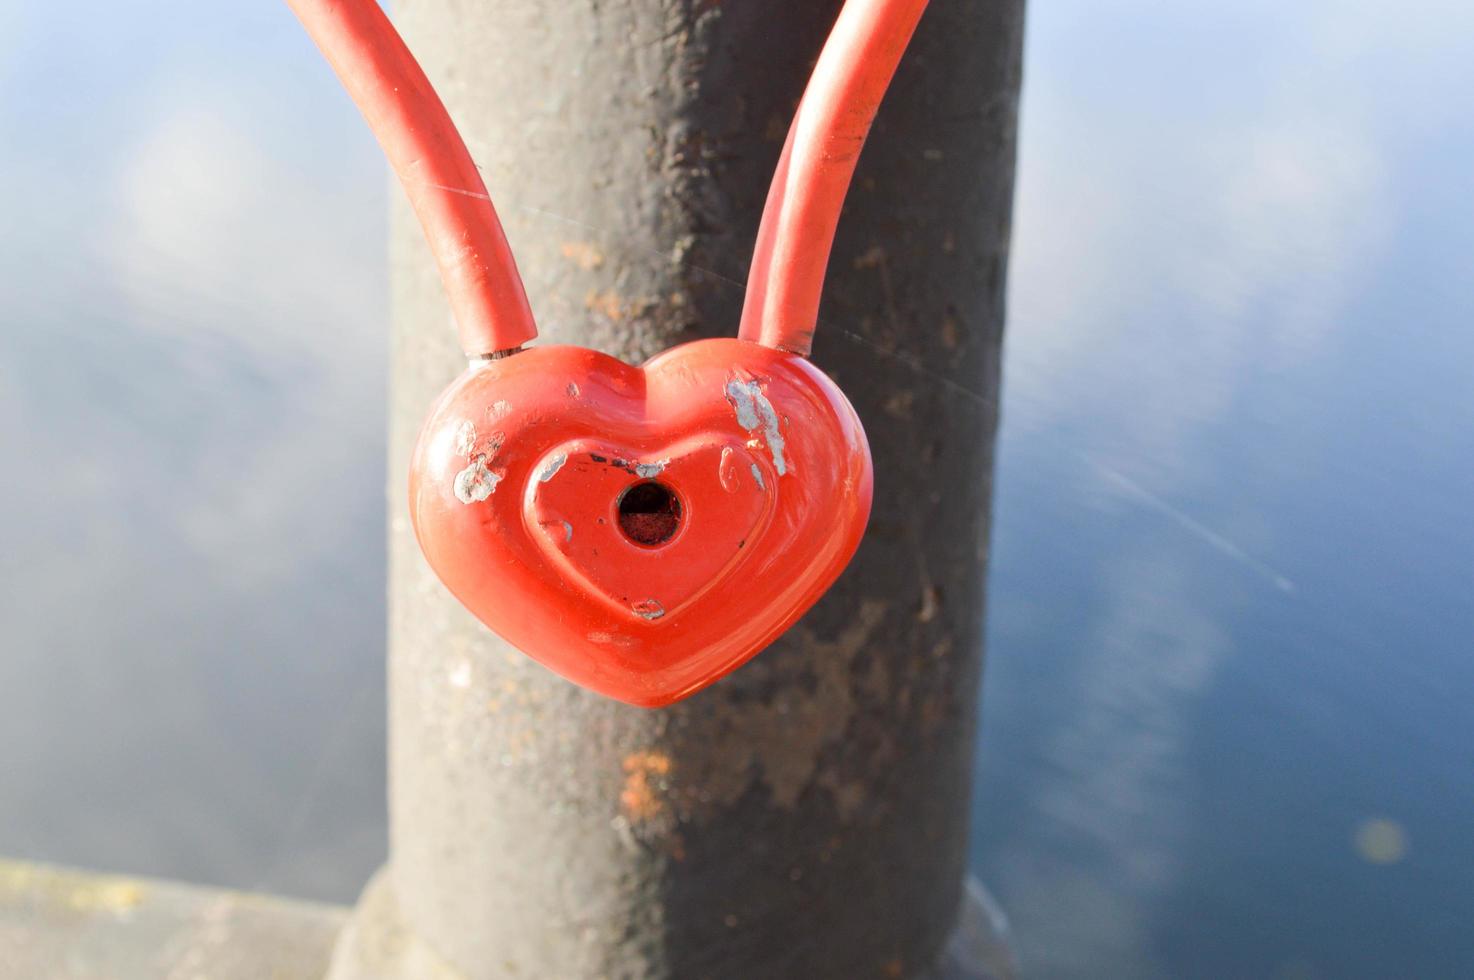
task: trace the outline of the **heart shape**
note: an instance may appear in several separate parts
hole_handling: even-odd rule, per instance
[[[474,366],[453,383],[433,408],[415,447],[410,480],[411,515],[421,548],[441,581],[480,620],[523,652],[566,678],[619,700],[654,708],[692,694],[748,661],[801,616],[836,579],[857,548],[868,519],[872,493],[871,459],[858,417],[835,384],[803,357],[745,341],[719,338],[673,348],[638,368],[578,346],[539,347]]]

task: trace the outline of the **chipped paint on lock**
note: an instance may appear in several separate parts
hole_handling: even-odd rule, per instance
[[[752,463],[750,469],[755,482],[760,490],[766,489],[764,480],[759,467],[756,463]]]
[[[631,607],[636,614],[647,620],[652,621],[665,616],[665,610],[661,603],[653,599],[646,599],[635,603]]]
[[[758,382],[744,382],[734,379],[725,386],[726,397],[733,405],[739,425],[749,431],[756,429],[759,423],[754,401],[754,393],[761,393]]]
[[[757,381],[744,382],[735,378],[727,383],[725,390],[728,401],[733,405],[739,426],[754,434],[760,427],[772,457],[775,470],[779,476],[785,475],[787,467],[784,455],[785,441],[781,433],[777,414]]]
[[[574,382],[569,382],[566,387],[566,393],[570,398],[577,399],[580,397],[581,392],[578,384]]]
[[[562,530],[565,544],[571,542],[573,535],[573,529],[572,525],[568,520],[557,519],[553,520],[539,521],[540,526],[546,529],[550,529],[554,527],[558,527]]]
[[[511,411],[511,407],[510,403],[504,400],[497,400],[490,405],[487,412],[488,417],[494,420],[505,418]]]
[[[476,429],[474,423],[469,420],[464,420],[456,430],[455,439],[455,450],[458,455],[470,456],[474,449],[476,441]]]
[[[634,638],[620,634],[601,631],[589,632],[587,637],[590,642],[603,645],[610,645],[627,649],[638,645],[639,641]]]
[[[493,493],[503,477],[499,474],[492,471],[486,466],[486,456],[478,456],[471,464],[457,474],[454,481],[454,491],[456,498],[465,504],[472,504],[486,500]]]
[[[550,459],[539,474],[538,477],[539,482],[546,483],[550,481],[567,462],[567,453],[559,453]]]
[[[638,464],[634,466],[635,473],[640,477],[650,479],[662,473],[671,460],[667,458],[652,463]]]

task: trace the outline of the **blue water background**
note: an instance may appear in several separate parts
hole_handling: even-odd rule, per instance
[[[1390,4],[1040,0],[1031,11],[972,864],[1008,909],[1027,974],[1042,977],[1474,977],[1474,503],[1474,6],[1443,0]],[[383,547],[386,180],[377,150],[293,21],[275,3],[143,1],[112,5],[6,4],[0,14],[0,572],[0,853],[348,901],[383,856]]]

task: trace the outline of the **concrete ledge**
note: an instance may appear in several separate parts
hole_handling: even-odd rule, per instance
[[[0,859],[0,977],[54,980],[320,980],[326,973],[335,939],[347,918],[347,909],[258,895],[196,887],[148,879],[101,875]]]
[[[332,980],[387,978],[411,980],[457,980],[458,975],[401,926],[386,875],[381,872],[368,887],[351,922],[348,909],[253,894],[197,887],[150,879],[94,874],[42,865],[0,860],[0,977],[45,980],[323,980],[332,960]],[[1006,924],[989,894],[974,880],[970,880],[960,921],[941,964],[925,980],[1012,980],[1015,974],[1006,938]]]

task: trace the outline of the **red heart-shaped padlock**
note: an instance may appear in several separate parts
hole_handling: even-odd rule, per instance
[[[525,348],[538,334],[516,264],[476,165],[435,91],[375,1],[289,0],[367,117],[422,222],[473,367],[442,395],[421,433],[409,474],[412,518],[421,547],[440,579],[478,618],[526,653],[569,679],[624,701],[649,706],[668,704],[713,682],[755,655],[809,608],[842,571],[863,536],[873,493],[869,451],[859,420],[838,387],[808,362],[826,264],[859,148],[927,0],[847,0],[814,70],[778,161],[757,235],[737,340],[708,340],[676,348],[637,368],[582,347]]]
[[[410,481],[411,514],[421,547],[440,580],[484,623],[534,659],[575,682],[624,701],[645,706],[668,705],[724,676],[760,651],[811,606],[846,566],[864,533],[872,497],[871,461],[860,421],[839,388],[804,358],[744,340],[700,341],[670,350],[638,368],[583,347],[540,347],[479,364],[451,386],[430,414],[414,453]]]

